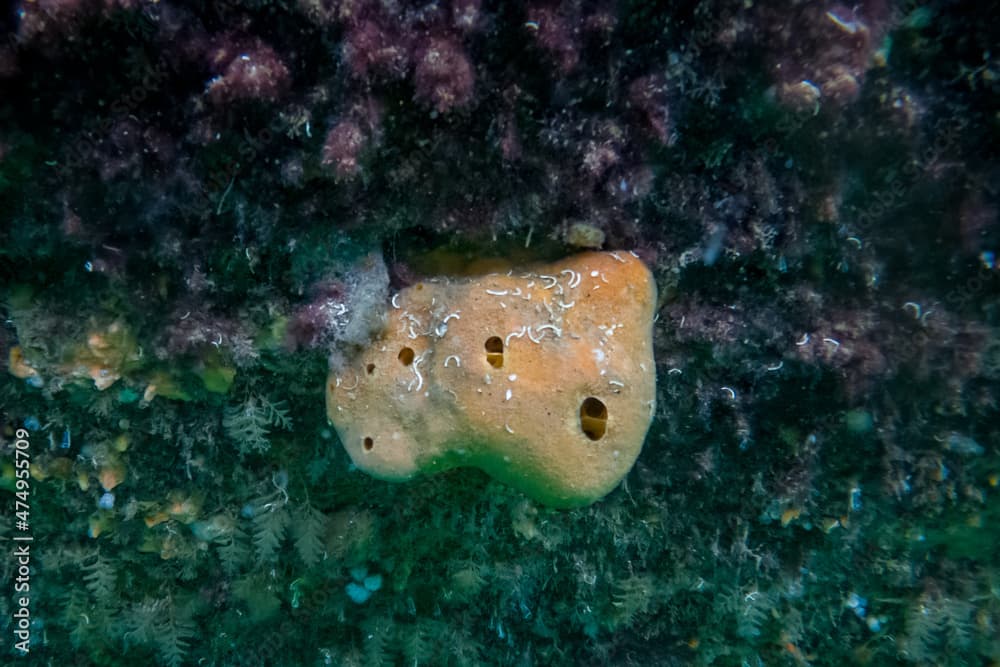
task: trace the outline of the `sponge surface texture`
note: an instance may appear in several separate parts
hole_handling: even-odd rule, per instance
[[[418,283],[391,297],[384,332],[347,368],[332,372],[327,383],[327,412],[356,467],[380,479],[402,481],[424,473],[471,465],[553,508],[588,505],[610,492],[628,472],[638,456],[655,409],[655,372],[652,337],[657,288],[648,269],[632,252],[620,251],[583,253],[558,263],[461,280],[437,279]]]

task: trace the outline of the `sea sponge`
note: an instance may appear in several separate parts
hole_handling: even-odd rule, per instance
[[[332,370],[327,387],[327,411],[356,467],[380,479],[401,481],[421,473],[473,465],[550,507],[571,507],[589,504],[610,492],[629,471],[640,451],[655,408],[655,371],[652,349],[652,323],[657,296],[651,272],[630,252],[590,252],[551,265],[466,280],[435,279],[413,285],[392,297],[384,331],[350,367]]]

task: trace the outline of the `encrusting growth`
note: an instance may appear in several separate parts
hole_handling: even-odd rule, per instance
[[[649,269],[631,252],[584,253],[553,265],[459,281],[437,279],[415,284],[391,298],[385,332],[348,368],[331,372],[327,387],[327,413],[357,467],[380,479],[403,481],[418,474],[463,466],[475,466],[541,502],[558,508],[590,504],[611,491],[631,468],[640,451],[655,408],[655,371],[652,347],[652,324],[657,292]]]

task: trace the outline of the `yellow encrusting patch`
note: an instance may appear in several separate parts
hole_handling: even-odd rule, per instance
[[[651,332],[657,292],[649,270],[630,252],[591,252],[543,267],[460,280],[428,280],[393,296],[384,333],[349,368],[330,373],[326,409],[356,467],[385,480],[407,480],[421,472],[474,465],[545,504],[560,507],[584,506],[604,496],[623,479],[639,454],[655,408],[655,374]]]

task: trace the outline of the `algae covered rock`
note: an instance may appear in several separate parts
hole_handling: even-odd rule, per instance
[[[547,505],[562,507],[586,505],[606,495],[628,473],[640,451],[655,408],[655,371],[652,349],[652,324],[657,292],[649,269],[631,252],[584,253],[559,263],[461,281],[438,279],[415,284],[391,298],[384,332],[349,367],[332,371],[327,384],[327,412],[356,466],[379,479],[402,481],[420,473],[472,465]]]

